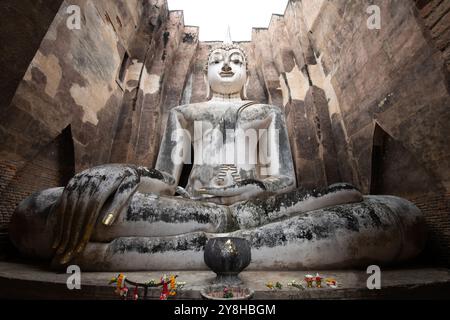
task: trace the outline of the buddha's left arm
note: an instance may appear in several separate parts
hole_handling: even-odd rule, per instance
[[[285,119],[284,113],[277,108],[273,108],[270,113],[271,120],[267,129],[266,135],[261,138],[259,148],[260,152],[259,157],[263,162],[260,171],[262,181],[265,186],[267,191],[272,192],[283,192],[293,190],[296,186],[296,181],[293,161]]]

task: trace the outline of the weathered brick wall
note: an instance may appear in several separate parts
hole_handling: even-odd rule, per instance
[[[31,163],[27,165],[21,170],[19,174],[11,176],[12,172],[11,168],[14,166],[10,163],[6,164],[0,164],[0,171],[7,167],[7,172],[0,172],[3,180],[4,175],[8,175],[9,183],[8,185],[4,187],[0,195],[1,200],[0,205],[0,229],[6,229],[10,220],[12,214],[19,203],[28,196],[37,191],[51,187],[58,186],[60,182],[60,178],[58,174],[58,159],[47,159],[42,156],[37,158]]]
[[[12,111],[7,109],[28,67],[40,45],[52,22],[63,0],[36,1],[30,0],[17,1],[11,0],[6,0],[0,2],[0,9],[2,13],[0,43],[0,65],[2,71],[0,75],[0,118],[6,118],[5,113]],[[19,160],[8,152],[0,157],[0,234],[7,228],[11,214],[15,210],[15,205],[30,193],[33,185],[37,187],[43,186],[47,187],[48,183],[39,183],[47,178],[34,177],[28,180],[17,176],[17,170],[22,167],[26,161]],[[4,131],[0,131],[0,145],[4,146],[7,139],[12,142],[12,137],[7,135]],[[35,173],[46,172],[41,168],[37,167]],[[22,116],[21,121],[26,121]],[[4,242],[0,238],[0,243]]]
[[[444,0],[415,0],[421,17],[423,18],[424,24],[430,31],[430,35],[435,44],[437,49],[441,52],[446,62],[447,71],[450,71],[450,1]]]
[[[14,178],[16,174],[17,168],[16,164],[11,162],[5,161],[0,161],[0,196],[1,194],[0,201],[0,230],[5,229],[9,221],[11,212],[10,205],[6,203],[6,199],[3,195],[3,193]]]
[[[30,162],[24,166],[10,161],[0,161],[0,230],[6,230],[8,226],[11,216],[19,203],[27,197],[35,192],[45,189],[54,187],[65,186],[74,173],[74,160],[73,145],[71,140],[70,131],[66,130],[61,135],[46,147]]]
[[[318,63],[308,65],[313,84],[325,89],[328,98],[340,169],[345,165],[352,168],[343,178],[349,179],[367,193],[374,189],[380,194],[394,194],[414,201],[424,212],[430,232],[429,248],[436,260],[450,264],[449,220],[448,193],[450,189],[450,150],[448,146],[450,115],[448,107],[450,103],[449,84],[445,55],[448,45],[448,31],[449,1],[359,1],[301,1],[293,1],[301,9],[300,14],[306,21],[313,50]],[[391,141],[382,157],[374,159],[377,128],[381,128]],[[366,24],[369,17],[366,11],[369,5],[378,5],[381,13],[381,29],[369,29]],[[373,184],[380,176],[383,180],[376,189]],[[376,167],[382,170],[373,174]]]
[[[2,19],[0,19],[0,44],[0,64],[2,72],[0,74],[0,109],[8,106],[23,76],[48,29],[63,0],[48,0],[44,1],[26,0],[2,0],[0,3],[0,11],[2,14]]]
[[[450,239],[450,193],[446,193],[444,194],[429,194],[414,198],[410,198],[409,200],[416,204],[422,211],[424,213],[428,229],[428,243],[427,245],[428,257],[432,259],[434,263],[443,263],[450,266],[450,245],[449,247]]]
[[[117,81],[125,53],[134,54],[139,50],[142,54],[134,62],[142,60],[151,40],[148,36],[156,25],[164,24],[166,11],[154,9],[164,4],[164,0],[141,0],[119,1],[112,0],[92,1],[77,0],[63,1],[60,7],[55,0],[44,3],[40,1],[27,1],[16,5],[8,1],[1,4],[7,7],[2,17],[2,23],[14,25],[14,30],[5,29],[5,33],[11,33],[8,37],[2,36],[2,54],[0,66],[9,70],[7,57],[14,56],[15,51],[28,50],[24,56],[17,55],[21,61],[28,57],[20,77],[21,81],[12,88],[15,94],[8,105],[0,107],[0,228],[5,228],[16,205],[29,194],[46,188],[65,185],[68,174],[65,169],[67,163],[77,171],[109,162],[124,91],[128,78],[122,84]],[[69,5],[78,5],[81,10],[81,30],[69,30],[66,23],[69,16],[66,10]],[[70,124],[71,128],[70,137],[63,146],[59,145],[58,137]],[[73,152],[60,152],[65,146],[71,146]],[[43,36],[35,47],[36,32]],[[136,39],[139,26],[145,36]],[[24,42],[30,36],[34,41],[24,47]],[[37,17],[40,12],[43,16],[41,20],[29,17]],[[39,30],[32,29],[35,24],[39,25]],[[50,4],[53,11],[46,10]],[[13,34],[22,34],[18,39]],[[135,74],[127,71],[126,76]],[[71,159],[64,159],[64,153]],[[17,14],[24,19],[16,19]],[[157,13],[150,16],[149,11]]]
[[[142,17],[144,27],[150,29],[144,10],[152,5],[152,1],[142,1],[138,0],[122,1],[109,0],[95,1],[74,0],[63,2],[47,31],[38,49],[31,47],[29,49],[34,57],[26,70],[11,102],[7,107],[0,109],[0,159],[19,161],[24,164],[30,162],[41,150],[58,136],[66,126],[71,125],[75,150],[75,162],[77,171],[109,161],[113,139],[126,83],[119,83],[118,79],[124,58],[133,45],[138,26]],[[71,5],[79,5],[81,22],[79,30],[73,30],[67,27],[67,20],[70,16],[66,10]],[[41,6],[30,6],[28,10],[45,10],[41,0]],[[19,23],[18,31],[34,34]],[[14,19],[7,14],[1,19]]]
[[[450,264],[450,252],[449,248],[450,238],[450,195],[441,187],[437,178],[430,172],[425,169],[408,150],[377,126],[375,131],[374,146],[372,165],[373,172],[371,194],[385,194],[394,195],[408,199],[417,205],[423,211],[428,231],[428,240],[427,247],[423,256],[424,262],[438,264]]]

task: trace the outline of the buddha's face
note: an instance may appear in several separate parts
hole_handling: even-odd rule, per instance
[[[241,92],[247,80],[247,68],[244,54],[238,49],[224,50],[226,49],[216,49],[211,54],[208,63],[208,71],[207,75],[209,84],[212,90],[217,93],[224,94],[235,94]]]

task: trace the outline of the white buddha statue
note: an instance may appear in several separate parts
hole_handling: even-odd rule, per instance
[[[382,196],[363,196],[353,185],[337,184],[322,190],[305,190],[297,187],[291,151],[283,112],[279,107],[246,101],[246,85],[248,80],[247,59],[245,52],[238,46],[231,43],[225,43],[210,52],[205,73],[209,89],[207,102],[179,106],[171,109],[155,169],[128,165],[105,165],[87,170],[76,175],[65,188],[50,189],[34,194],[19,205],[13,218],[10,233],[13,243],[25,256],[51,260],[53,267],[58,268],[77,263],[84,271],[141,270],[197,270],[206,268],[203,259],[203,248],[209,238],[226,235],[246,238],[251,242],[253,259],[250,268],[263,270],[272,269],[280,270],[358,267],[371,264],[386,264],[412,258],[421,252],[425,240],[423,216],[411,202],[396,197]],[[191,144],[194,150],[194,164],[185,190],[178,186],[183,166],[190,158]]]

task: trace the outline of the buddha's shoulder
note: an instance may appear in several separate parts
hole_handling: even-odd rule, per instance
[[[201,103],[193,103],[177,106],[171,109],[171,113],[172,112],[185,115],[195,113],[206,108],[207,108],[207,103],[203,102],[199,102]]]
[[[243,110],[244,113],[257,115],[262,116],[264,116],[272,114],[278,114],[278,113],[282,114],[283,110],[279,107],[277,106],[264,103],[254,103],[245,108],[245,110]]]
[[[260,116],[275,113],[283,113],[283,110],[277,106],[264,103],[259,103],[250,101],[246,101],[243,105],[236,105],[241,108],[240,112],[250,115],[251,114]],[[205,112],[211,112],[211,109],[216,105],[212,103],[208,102],[201,102],[197,103],[192,103],[178,106],[171,109],[171,111],[185,116],[193,116],[193,115]]]
[[[203,104],[201,103],[188,103],[190,104],[185,104],[178,106],[175,107],[170,110],[170,112],[179,116],[181,116],[187,119],[192,117],[202,109]]]

